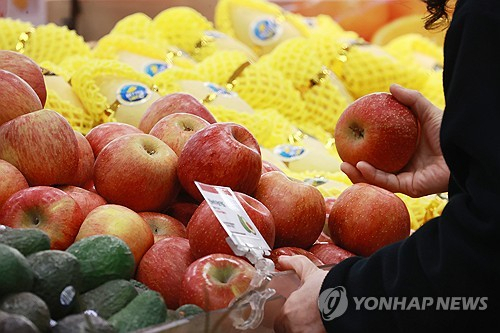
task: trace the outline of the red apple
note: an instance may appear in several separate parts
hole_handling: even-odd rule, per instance
[[[206,311],[210,311],[225,308],[229,305],[232,300],[240,295],[247,290],[255,273],[255,268],[249,264],[246,260],[231,255],[223,254],[212,254],[196,260],[189,266],[183,277],[179,304],[194,304],[199,306]]]
[[[160,213],[156,212],[140,212],[139,214],[148,224],[153,232],[154,238],[155,243],[162,239],[169,237],[179,237],[186,238],[186,228],[183,223],[172,217],[165,214]]]
[[[274,164],[273,163],[266,160],[263,160],[262,163],[262,174],[263,174],[270,171],[277,171],[284,172]]]
[[[368,256],[384,246],[404,239],[410,235],[410,215],[404,202],[397,196],[391,192],[373,185],[362,183],[358,183],[348,187],[340,194],[332,207],[329,218],[329,228],[331,237],[334,243],[341,247],[358,255]]]
[[[355,256],[355,254],[340,247],[332,243],[315,243],[308,251],[312,253],[318,258],[325,264],[337,264],[345,259],[350,257]]]
[[[171,114],[180,112],[193,114],[198,116],[210,123],[215,123],[216,120],[209,110],[199,101],[193,96],[189,94],[180,92],[175,92],[161,97],[150,105],[141,118],[138,128],[148,134],[155,124],[164,117]]]
[[[200,202],[204,199],[194,182],[198,181],[206,184],[230,187],[234,191],[250,194],[254,192],[260,179],[262,168],[262,160],[258,143],[254,136],[243,126],[233,123],[214,123],[196,132],[186,143],[179,158],[178,176],[182,186],[187,193]]]
[[[85,217],[95,208],[99,206],[107,204],[106,200],[102,197],[96,193],[90,191],[80,187],[68,185],[58,187],[62,190],[68,194],[77,202],[80,207],[82,211],[83,216]]]
[[[200,117],[193,114],[185,113],[173,113],[162,118],[154,125],[149,134],[154,136],[160,139],[172,148],[173,151],[179,156],[185,144],[190,137],[199,130],[209,125],[207,121]]]
[[[37,228],[45,232],[50,237],[51,243],[51,249],[58,250],[64,250],[73,243],[83,221],[84,217],[80,208],[76,201],[69,195],[63,191],[57,188],[48,186],[35,186],[18,191],[9,198],[0,209],[0,224],[15,228]]]
[[[198,258],[215,253],[221,253],[234,255],[234,253],[226,241],[227,233],[224,229],[206,201],[203,201],[194,213],[187,226],[187,234],[194,257]],[[275,229],[273,217],[268,209],[260,202],[246,194],[235,192],[236,197],[264,239],[268,244],[271,249],[274,245],[275,241]]]
[[[128,134],[141,133],[145,133],[134,126],[125,123],[113,122],[109,122],[100,124],[99,124],[91,129],[85,136],[87,140],[90,144],[94,154],[95,159],[102,149],[115,138]]]
[[[139,263],[143,255],[154,244],[154,236],[149,226],[139,214],[124,206],[112,204],[105,204],[97,207],[86,216],[74,241],[76,241],[89,236],[101,234],[108,234],[116,236],[123,240],[130,248],[134,256],[136,265]]]
[[[87,183],[92,180],[94,164],[95,160],[91,145],[82,133],[75,131],[75,135],[77,139],[78,143],[79,151],[79,160],[77,169],[75,173],[75,178],[73,184],[77,186],[83,186]]]
[[[419,127],[417,118],[409,108],[398,101],[389,93],[372,93],[359,98],[348,106],[340,116],[335,128],[334,137],[337,150],[341,159],[353,165],[360,161],[366,161],[378,169],[388,172],[397,172],[405,166],[415,152],[419,135]]]
[[[288,178],[284,173],[276,171],[264,173],[253,196],[267,207],[271,212],[274,219],[276,230],[276,236],[275,247],[284,247],[289,246],[307,249],[317,240],[324,226],[326,213],[324,197],[318,189],[308,184]]]
[[[176,197],[180,188],[177,177],[177,171],[178,157],[169,146],[154,136],[142,133],[143,134],[128,134],[117,138],[104,147],[97,157],[94,166],[94,185],[98,193],[109,202],[125,206],[137,212],[144,211],[164,211]]]
[[[9,163],[3,160],[0,160],[0,209],[8,198],[18,191],[22,189],[28,188],[29,186],[25,178],[22,174],[16,167]]]
[[[74,180],[75,172],[78,168],[79,154],[78,141],[70,124],[64,117],[55,111],[44,109],[19,116],[0,126],[0,157],[18,168],[25,177],[30,186],[43,185],[56,185],[69,184]]]
[[[43,108],[42,104],[37,94],[29,84],[14,73],[0,69],[0,91],[2,91],[2,97],[0,100],[0,125],[1,125],[17,117]]]
[[[167,237],[155,243],[143,256],[139,264],[135,278],[150,288],[160,293],[169,309],[175,309],[179,307],[179,300],[181,289],[182,279],[190,264],[195,260],[191,253],[189,243],[187,239],[179,237]]]
[[[170,205],[165,212],[168,215],[178,220],[185,226],[186,226],[199,205],[199,204],[188,202],[181,202],[177,201]]]
[[[2,69],[13,73],[17,75],[29,84],[38,96],[42,106],[45,105],[47,94],[44,78],[41,67],[31,58],[21,53],[8,50],[0,50],[0,69]]]
[[[282,247],[273,249],[268,257],[270,259],[274,262],[276,270],[281,271],[285,269],[279,264],[278,259],[281,255],[287,256],[302,255],[306,257],[310,260],[316,265],[319,266],[324,265],[324,262],[312,253],[309,251],[301,248],[293,247]]]

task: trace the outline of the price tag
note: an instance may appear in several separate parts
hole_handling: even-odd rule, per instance
[[[195,182],[202,195],[229,236],[227,240],[236,255],[245,255],[249,260],[253,262],[263,257],[264,254],[268,255],[271,249],[251,220],[232,190],[228,187],[208,185],[199,182]]]

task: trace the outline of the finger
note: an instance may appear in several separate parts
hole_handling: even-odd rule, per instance
[[[400,183],[398,178],[396,175],[389,173],[383,171],[375,168],[368,163],[363,161],[357,163],[356,167],[368,183],[384,188],[392,192],[400,192]]]
[[[390,92],[398,101],[407,106],[414,112],[415,112],[418,118],[422,119],[429,109],[433,107],[433,104],[418,91],[405,88],[397,84],[392,84],[390,87]]]
[[[350,164],[346,162],[342,162],[340,166],[340,170],[346,174],[351,181],[352,183],[356,183],[367,182],[367,181],[362,174],[357,168]]]
[[[285,333],[286,331],[285,325],[286,319],[282,308],[281,310],[274,320],[274,332],[279,333]]]
[[[300,278],[302,282],[311,274],[319,269],[313,262],[306,257],[302,255],[296,255],[292,256],[280,256],[278,259],[279,264],[283,267],[284,270],[294,270]]]

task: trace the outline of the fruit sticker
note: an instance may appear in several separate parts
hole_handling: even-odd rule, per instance
[[[301,159],[305,157],[308,153],[308,152],[305,147],[293,145],[291,144],[281,144],[283,145],[279,145],[274,148],[273,153],[278,156],[279,159],[284,162],[289,162]]]
[[[160,73],[170,68],[170,65],[165,62],[151,62],[153,63],[149,63],[144,66],[144,72],[148,75],[152,77],[159,73]]]
[[[120,104],[125,105],[132,105],[141,104],[147,101],[151,95],[150,89],[144,85],[139,83],[134,83],[130,84],[125,84],[120,87],[117,92],[117,100]]]
[[[282,26],[277,22],[275,18],[271,17],[265,17],[256,19],[250,26],[250,37],[253,42],[258,45],[267,45],[272,43],[278,40],[281,36],[283,32]]]
[[[209,82],[208,82],[204,85],[208,88],[214,93],[218,95],[223,95],[227,97],[235,97],[236,95],[236,93],[234,93],[216,84]]]

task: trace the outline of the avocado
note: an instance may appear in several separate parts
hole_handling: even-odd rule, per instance
[[[0,244],[0,297],[6,294],[25,291],[29,291],[32,287],[34,282],[34,275],[27,258],[20,253],[17,249],[4,244]]]
[[[81,283],[80,268],[80,264],[75,256],[70,253],[59,250],[46,250],[31,254],[27,258],[35,277],[33,287],[31,291],[42,299],[48,306],[52,319],[59,319],[71,312],[77,302],[77,297]]]
[[[44,301],[41,298],[34,294],[29,292],[8,294],[0,300],[0,310],[12,314],[22,315],[28,319],[34,324],[36,325],[40,332],[48,332],[50,329],[50,313],[48,308]]]
[[[83,313],[81,314],[77,314],[69,315],[64,318],[57,323],[52,329],[52,333],[76,333],[74,332],[83,333],[116,333],[117,331],[113,326],[104,319],[98,316]]]
[[[193,304],[185,304],[176,309],[176,313],[178,318],[180,319],[200,314],[205,312],[202,308],[197,305]]]
[[[135,288],[139,294],[145,291],[151,290],[150,288],[141,282],[134,279],[131,279],[130,281]]]
[[[5,333],[40,333],[37,327],[28,319],[22,315],[10,314],[0,313],[0,332]]]
[[[50,239],[48,235],[43,231],[38,229],[26,228],[13,228],[0,234],[0,244],[8,245],[17,249],[25,256],[35,252],[46,250],[50,249]]]
[[[108,281],[116,279],[124,279],[128,280],[133,276],[135,269],[135,264],[134,257],[130,249],[126,243],[118,237],[111,235],[94,235],[82,239],[72,244],[66,251],[78,258],[81,266],[82,287],[81,292],[85,292],[94,288]]]
[[[130,281],[118,279],[106,282],[98,287],[82,294],[79,299],[81,311],[89,310],[93,310],[102,318],[107,319],[123,308],[138,295],[138,293]]]
[[[165,322],[167,317],[167,308],[162,297],[158,292],[151,290],[145,291],[136,297],[124,308],[109,318],[108,321],[121,333],[130,332]]]

